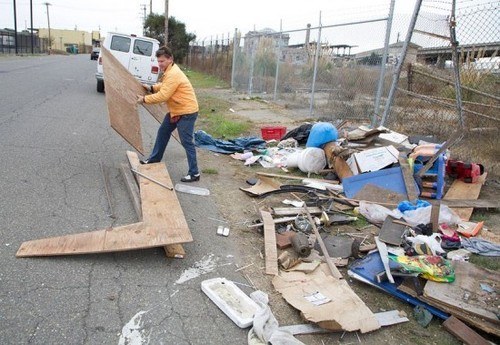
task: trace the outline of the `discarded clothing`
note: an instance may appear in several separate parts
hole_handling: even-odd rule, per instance
[[[252,150],[263,149],[266,147],[266,143],[263,139],[256,137],[242,137],[230,140],[214,139],[209,134],[201,130],[199,130],[194,133],[194,137],[195,145],[199,147],[210,151],[227,154],[238,152],[242,152],[246,150]]]
[[[253,326],[250,330],[247,337],[249,345],[263,345],[267,344],[280,345],[305,345],[304,343],[294,337],[291,333],[279,329],[279,325],[268,304],[269,299],[267,294],[259,290],[251,292],[250,296],[261,308],[255,312],[253,323]]]
[[[411,272],[420,273],[423,278],[438,282],[451,282],[455,281],[455,273],[450,261],[440,256],[425,255],[413,256],[407,256],[403,255],[397,256],[389,255],[389,259],[398,263],[403,266],[406,271]]]
[[[304,144],[307,142],[311,129],[313,125],[311,124],[304,124],[286,133],[284,137],[281,138],[281,141],[285,140],[289,138],[294,138],[300,144]]]
[[[478,238],[472,237],[474,238],[469,238],[463,237],[461,242],[463,247],[473,253],[484,256],[500,256],[500,245],[491,242],[484,239]]]

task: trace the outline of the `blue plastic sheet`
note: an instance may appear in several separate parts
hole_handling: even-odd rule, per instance
[[[247,137],[242,137],[230,140],[215,139],[204,131],[199,130],[194,133],[194,140],[196,146],[207,150],[219,153],[229,154],[237,152],[242,152],[246,150],[255,150],[262,149],[266,148],[266,141],[260,138],[251,136]]]

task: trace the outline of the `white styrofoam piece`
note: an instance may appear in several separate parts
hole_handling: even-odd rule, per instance
[[[250,327],[253,323],[253,318],[259,307],[254,301],[232,282],[224,278],[214,278],[206,280],[201,283],[201,289],[233,322],[241,328],[245,328]]]

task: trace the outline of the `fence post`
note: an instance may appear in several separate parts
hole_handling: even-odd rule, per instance
[[[408,30],[407,35],[403,47],[400,58],[397,65],[396,70],[394,71],[392,83],[384,110],[384,113],[380,125],[383,126],[386,120],[392,104],[396,90],[403,64],[406,57],[406,52],[412,36],[416,23],[419,12],[421,6],[422,0],[416,0],[415,6],[411,21]]]
[[[319,59],[319,55],[321,50],[321,31],[322,27],[321,18],[321,13],[320,11],[319,20],[318,37],[317,41],[316,52],[314,63],[313,80],[312,79],[311,92],[310,104],[309,115],[312,116],[313,114],[314,98],[315,88],[315,84],[316,80],[318,63]]]
[[[232,60],[231,79],[231,88],[234,89],[235,87],[235,76],[236,60],[239,48],[239,41],[237,37],[238,35],[238,30],[236,27],[235,30],[233,41],[233,53]]]
[[[392,28],[392,23],[394,11],[395,0],[391,0],[388,18],[387,17],[386,31],[384,45],[384,49],[381,64],[380,74],[378,84],[374,108],[374,113],[372,119],[371,126],[375,127],[377,121],[380,105],[380,101],[383,93],[386,70],[387,56],[389,47],[390,35]]]
[[[282,46],[282,22],[280,19],[280,32],[278,46],[278,51],[276,61],[275,83],[274,87],[274,91],[273,100],[276,101],[277,97],[277,90],[279,75],[280,57]]]
[[[461,85],[460,74],[460,70],[457,50],[458,42],[456,38],[456,34],[455,29],[456,25],[455,10],[456,0],[452,0],[452,6],[450,20],[450,36],[452,52],[452,56],[455,78],[455,93],[457,112],[459,116],[459,120],[461,129],[464,129],[463,109],[462,104]]]

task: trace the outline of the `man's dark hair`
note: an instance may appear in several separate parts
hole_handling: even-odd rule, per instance
[[[156,52],[156,56],[157,58],[161,56],[165,56],[165,57],[169,58],[173,56],[173,54],[170,48],[163,46],[164,47],[160,47]]]

